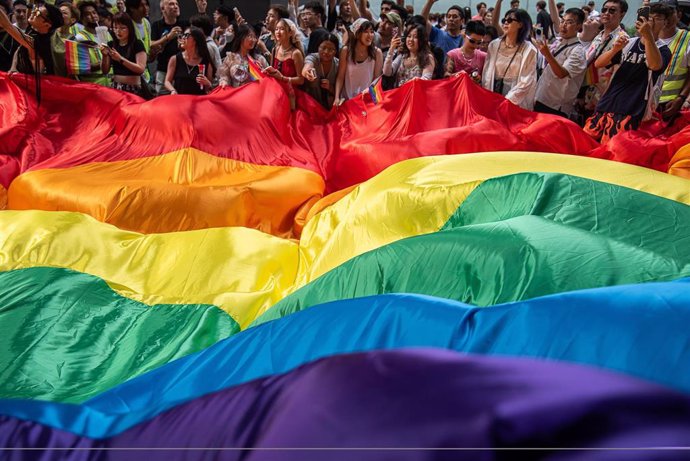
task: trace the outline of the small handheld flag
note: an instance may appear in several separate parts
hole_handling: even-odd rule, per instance
[[[369,93],[371,97],[374,104],[379,104],[382,100],[383,95],[382,80],[383,79],[379,78],[369,87]]]
[[[65,40],[65,55],[67,72],[71,75],[82,75],[91,73],[91,64],[89,50],[90,47],[86,44],[71,40]]]
[[[257,81],[264,78],[264,75],[259,66],[252,58],[248,56],[248,63],[249,77],[250,81]]]

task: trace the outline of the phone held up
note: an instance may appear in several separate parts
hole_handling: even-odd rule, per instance
[[[649,6],[645,6],[640,8],[637,10],[637,16],[638,20],[641,18],[649,19],[650,12],[650,8]]]

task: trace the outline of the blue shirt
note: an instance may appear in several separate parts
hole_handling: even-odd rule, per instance
[[[444,51],[444,54],[446,54],[453,49],[458,48],[463,44],[461,35],[454,37],[449,34],[445,31],[432,26],[429,39],[431,43],[440,48]]]

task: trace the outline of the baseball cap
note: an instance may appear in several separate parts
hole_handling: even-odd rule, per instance
[[[397,28],[402,28],[403,25],[401,17],[395,12],[389,12],[381,15],[381,18],[386,18],[390,23],[394,24]]]

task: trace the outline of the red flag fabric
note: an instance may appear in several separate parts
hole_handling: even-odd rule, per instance
[[[77,83],[57,78],[45,78],[41,107],[34,102],[32,77],[0,75],[0,165],[0,184],[7,187],[16,175],[29,170],[70,167],[96,162],[109,162],[156,156],[191,146],[211,155],[260,165],[291,166],[310,170],[324,177],[328,194],[368,179],[390,165],[408,158],[431,155],[494,151],[533,151],[584,155],[626,162],[666,171],[675,152],[690,141],[689,115],[685,113],[671,128],[659,123],[646,124],[638,131],[619,135],[606,145],[599,145],[573,123],[560,117],[526,111],[497,95],[481,88],[464,75],[439,81],[416,80],[388,93],[383,103],[375,105],[367,98],[355,98],[328,113],[304,93],[297,91],[297,110],[291,113],[288,95],[278,82],[268,78],[236,89],[217,90],[208,96],[160,97],[147,102],[133,95],[89,84]]]

